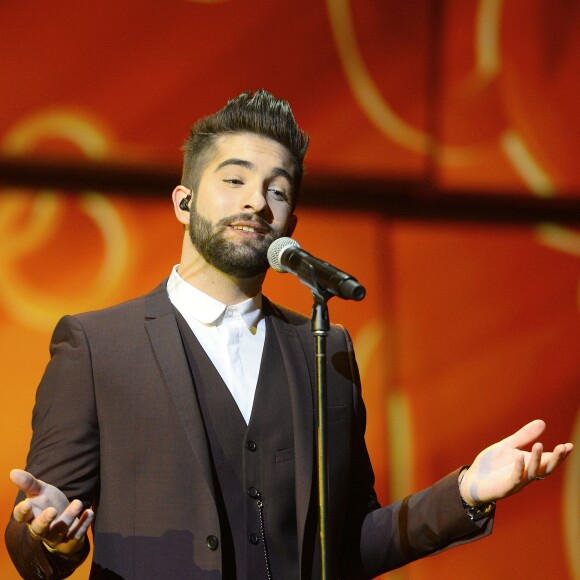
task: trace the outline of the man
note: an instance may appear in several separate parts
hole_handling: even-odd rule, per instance
[[[186,143],[182,183],[173,192],[174,213],[185,229],[180,263],[159,287],[146,296],[103,311],[63,318],[54,331],[50,362],[38,390],[27,471],[14,470],[10,477],[21,490],[7,530],[7,544],[15,565],[25,578],[60,578],[69,575],[89,553],[87,530],[92,525],[95,538],[91,578],[315,578],[320,576],[314,442],[314,351],[309,319],[271,304],[260,292],[267,269],[267,249],[274,239],[292,234],[297,221],[294,215],[308,139],[298,128],[288,105],[263,90],[231,100],[221,111],[195,124]],[[329,502],[331,578],[369,578],[428,554],[490,534],[495,501],[516,492],[535,479],[546,477],[566,458],[573,446],[566,443],[545,454],[537,442],[529,453],[519,450],[539,438],[545,425],[538,420],[482,452],[469,468],[458,470],[426,490],[381,509],[373,489],[373,474],[364,441],[365,416],[356,366],[348,333],[336,325],[328,337]]]

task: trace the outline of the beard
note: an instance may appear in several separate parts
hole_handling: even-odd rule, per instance
[[[222,272],[235,278],[250,278],[265,273],[269,266],[267,251],[270,245],[278,236],[270,225],[262,218],[253,214],[243,214],[227,217],[222,219],[214,225],[198,213],[194,203],[190,210],[189,236],[193,245],[206,262]],[[254,221],[267,232],[261,240],[249,239],[238,241],[227,240],[226,230],[230,224],[238,221]]]

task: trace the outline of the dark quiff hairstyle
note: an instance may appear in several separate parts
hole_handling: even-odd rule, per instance
[[[288,149],[294,161],[293,205],[295,205],[303,174],[303,162],[308,146],[309,136],[298,127],[288,102],[277,98],[262,88],[254,93],[248,91],[228,101],[222,109],[211,115],[200,119],[191,127],[189,136],[182,147],[184,154],[182,178],[182,184],[196,192],[203,169],[208,159],[214,150],[217,138],[222,135],[231,134],[250,133],[273,139]]]

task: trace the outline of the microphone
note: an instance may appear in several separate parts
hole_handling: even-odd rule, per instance
[[[271,267],[278,272],[284,273],[289,272],[297,276],[300,281],[315,291],[322,290],[341,298],[359,301],[365,297],[366,290],[354,277],[304,251],[294,239],[287,237],[283,237],[275,240],[270,246],[267,253],[268,261]]]

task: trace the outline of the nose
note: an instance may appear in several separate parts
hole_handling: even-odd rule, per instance
[[[259,186],[252,188],[244,198],[242,202],[244,210],[252,210],[254,213],[259,214],[264,213],[268,207],[267,200],[267,189]]]

